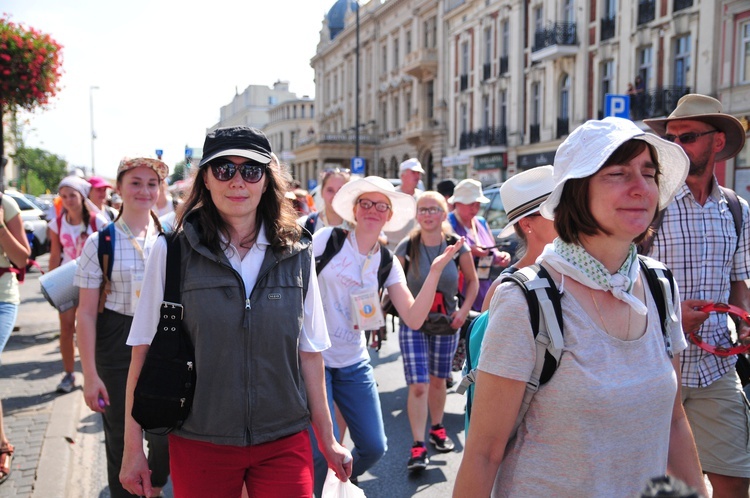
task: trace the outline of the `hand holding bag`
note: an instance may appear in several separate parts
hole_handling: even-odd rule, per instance
[[[181,426],[187,418],[192,405],[196,381],[195,358],[194,348],[188,335],[182,328],[183,309],[180,292],[181,277],[180,273],[181,259],[180,243],[175,233],[167,237],[168,246],[164,298],[161,306],[160,319],[156,334],[150,346],[134,392],[132,415],[144,430],[157,434],[165,434]]]

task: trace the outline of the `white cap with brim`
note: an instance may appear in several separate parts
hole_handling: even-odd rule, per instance
[[[491,200],[483,195],[482,186],[479,181],[471,179],[464,179],[457,184],[454,189],[454,193],[447,201],[448,203],[453,204],[457,203],[466,204],[471,204],[478,202],[481,204],[489,203]]]
[[[554,171],[555,187],[546,201],[541,204],[540,212],[545,218],[553,219],[554,211],[559,203],[565,182],[571,179],[585,178],[595,174],[621,145],[632,139],[643,140],[654,148],[659,169],[659,209],[664,209],[672,200],[677,191],[686,179],[689,168],[689,160],[680,146],[662,139],[652,133],[646,133],[629,120],[621,118],[608,117],[601,120],[590,120],[574,130],[560,146],[557,151],[554,162]]]
[[[396,191],[392,183],[385,179],[377,176],[370,176],[351,181],[342,186],[333,198],[332,206],[336,213],[349,223],[356,224],[353,207],[357,199],[365,193],[372,192],[383,194],[389,198],[392,210],[392,217],[383,227],[383,231],[396,231],[405,227],[408,222],[416,218],[416,202],[411,195]]]
[[[545,165],[521,172],[513,176],[503,183],[500,189],[500,196],[508,217],[508,223],[499,234],[498,238],[508,237],[514,233],[514,225],[520,220],[539,211],[541,203],[548,198],[555,185],[554,176],[554,168],[550,165]]]

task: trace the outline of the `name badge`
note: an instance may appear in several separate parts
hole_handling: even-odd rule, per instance
[[[131,268],[131,313],[134,314],[136,307],[138,301],[140,297],[143,281],[143,272],[135,270]]]
[[[480,257],[478,261],[477,268],[477,275],[479,279],[489,279],[492,265],[494,257],[492,254],[488,256]]]
[[[385,325],[383,314],[377,289],[373,289],[350,294],[352,309],[352,314],[354,323],[352,325],[354,329],[363,330],[375,330]]]

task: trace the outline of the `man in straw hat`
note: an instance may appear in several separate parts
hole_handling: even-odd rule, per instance
[[[745,143],[745,129],[735,117],[722,112],[722,104],[717,100],[706,95],[690,94],[681,98],[676,109],[668,118],[643,120],[660,136],[681,146],[690,160],[689,175],[673,201],[667,208],[649,254],[663,262],[673,271],[681,292],[683,329],[685,333],[697,331],[706,343],[728,346],[732,341],[725,314],[698,312],[701,306],[715,302],[728,302],[746,310],[750,309],[750,294],[744,280],[750,277],[750,215],[747,202],[739,197],[742,221],[738,239],[734,218],[729,208],[728,199],[737,195],[720,190],[715,174],[715,163],[732,158],[741,151]],[[750,483],[750,435],[748,431],[748,410],[734,366],[737,357],[719,357],[691,344],[682,355],[682,398],[695,438],[703,471],[708,475],[714,490],[713,497],[747,496]],[[740,322],[739,337],[745,338],[750,330],[744,322]]]

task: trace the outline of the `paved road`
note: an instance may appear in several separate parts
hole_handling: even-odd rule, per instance
[[[39,273],[30,273],[21,288],[22,301],[17,322],[19,330],[14,332],[2,356],[0,371],[0,393],[5,413],[5,426],[10,440],[16,447],[11,476],[0,488],[0,497],[61,497],[81,497],[108,498],[101,419],[83,404],[80,388],[69,395],[58,395],[54,391],[62,370],[57,342],[59,329],[56,311],[42,298],[38,281]],[[360,484],[368,497],[393,497],[426,496],[439,498],[450,496],[463,445],[463,397],[453,393],[449,394],[444,423],[456,443],[456,450],[448,454],[437,454],[430,449],[431,465],[420,474],[409,474],[405,468],[412,442],[406,412],[406,389],[396,334],[391,333],[380,352],[371,351],[382,402],[389,449],[385,457],[360,479]],[[165,496],[172,497],[171,485],[165,488]],[[46,268],[48,259],[43,256],[39,263]]]

